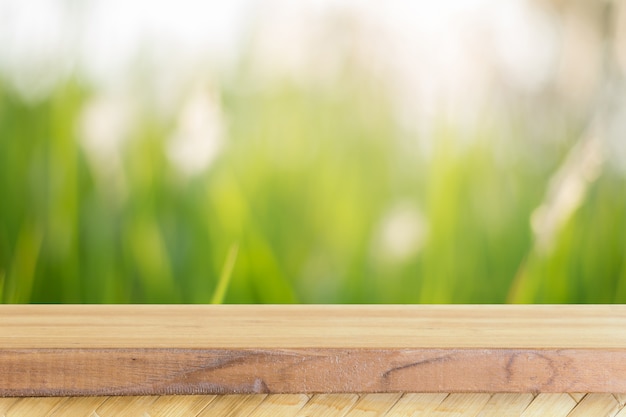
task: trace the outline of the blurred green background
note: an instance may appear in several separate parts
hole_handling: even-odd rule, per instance
[[[104,94],[99,86],[75,70],[35,98],[24,94],[6,73],[0,79],[0,301],[7,303],[500,303],[626,303],[626,179],[622,159],[610,159],[605,114],[597,116],[604,81],[582,105],[563,111],[566,98],[550,93],[553,83],[529,95],[510,90],[494,100],[495,106],[479,106],[472,124],[458,123],[443,110],[427,117],[428,125],[412,130],[399,120],[392,90],[350,54],[342,54],[337,72],[321,81],[307,82],[283,74],[260,80],[252,61],[253,49],[245,49],[235,65],[204,82],[192,77],[164,112],[154,95],[153,69],[135,63],[130,90],[121,95]],[[622,86],[621,76],[610,78],[611,92]]]

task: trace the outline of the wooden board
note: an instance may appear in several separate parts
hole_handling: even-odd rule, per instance
[[[34,397],[15,399],[4,409],[0,408],[0,417],[84,417],[88,416],[107,417],[127,416],[148,417],[175,416],[196,417],[214,416],[227,417],[257,417],[261,416],[302,417],[519,417],[578,417],[582,416],[605,417],[623,416],[626,410],[612,394],[589,394],[576,401],[566,394],[540,394],[536,397],[530,394],[452,394],[441,393],[437,394],[320,394],[309,397],[301,394],[243,395],[225,395],[212,398],[205,396],[121,397],[76,397],[48,398]]]
[[[626,306],[221,306],[102,306],[0,305],[0,396],[54,396],[266,393],[483,392],[624,393],[626,386]]]

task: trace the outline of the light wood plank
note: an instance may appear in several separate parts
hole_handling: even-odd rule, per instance
[[[215,395],[182,396],[171,395],[167,396],[161,396],[152,404],[147,412],[148,417],[181,417],[196,416],[215,399]]]
[[[0,305],[0,346],[6,349],[27,348],[232,348],[436,348],[626,348],[626,305],[571,306],[513,305],[450,306],[416,305],[221,305],[217,306],[172,305]]]
[[[626,407],[623,408],[617,413],[615,417],[626,417]]]
[[[569,393],[569,394],[576,402],[580,402],[586,394],[587,393]]]
[[[20,399],[16,398],[0,398],[0,417],[6,417],[6,413],[11,407],[15,403]]]
[[[568,416],[569,417],[585,417],[589,416],[600,417],[613,417],[619,411],[620,407],[613,395],[609,394],[596,394],[592,393],[585,396]]]
[[[554,417],[566,417],[577,404],[568,394],[539,394],[520,416],[523,417],[543,417],[547,416]]]
[[[50,415],[65,398],[53,398],[29,397],[27,398],[22,398],[13,404],[5,414],[8,417],[22,417],[45,416]]]
[[[46,416],[50,417],[99,417],[95,414],[95,410],[106,401],[109,397],[69,397],[63,399],[63,400],[51,413]]]
[[[232,417],[266,416],[305,417],[417,417],[424,416],[447,417],[487,417],[491,416],[506,417],[563,416],[626,417],[626,412],[612,394],[587,394],[578,404],[567,394],[541,394],[534,401],[532,394],[495,394],[489,398],[489,394],[450,394],[439,393],[431,394],[395,394],[370,394],[359,397],[354,394],[315,394],[309,401],[306,395],[269,395],[172,396],[154,397],[109,397],[15,398],[0,398],[0,416],[69,417],[106,417],[112,415],[152,417],[161,416],[176,416],[205,417],[209,416]]]
[[[508,393],[495,393],[489,401],[478,415],[478,417],[519,417],[522,413],[534,399],[533,395],[529,393],[522,394]]]
[[[441,402],[449,395],[446,393],[407,393],[402,396],[387,414],[390,417],[414,417],[427,416],[441,404]]]
[[[263,402],[249,414],[249,417],[269,417],[282,416],[286,417],[295,416],[309,400],[309,396],[302,394],[278,394],[267,396]]]
[[[315,394],[298,413],[298,417],[308,417],[312,416],[321,417],[344,417],[359,399],[357,394]]]
[[[211,417],[215,416],[226,417],[235,417],[237,416],[246,417],[264,401],[267,395],[263,394],[254,394],[250,395],[219,395],[216,400],[212,401],[203,411],[198,414],[198,417]]]
[[[96,414],[100,417],[117,417],[121,416],[128,417],[145,417],[145,413],[156,400],[159,397],[151,396],[123,396],[121,397],[110,397],[96,410]]]
[[[477,394],[451,394],[430,414],[434,417],[475,417],[489,401],[491,394],[475,393]]]
[[[400,398],[402,394],[396,393],[391,394],[363,394],[358,401],[346,416],[349,417],[375,417],[384,416],[394,405]]]

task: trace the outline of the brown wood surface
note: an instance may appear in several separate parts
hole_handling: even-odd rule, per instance
[[[610,393],[626,391],[626,308],[622,306],[0,306],[0,396],[136,395],[253,393],[504,392],[579,392]]]

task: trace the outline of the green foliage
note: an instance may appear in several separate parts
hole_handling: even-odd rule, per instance
[[[567,222],[550,253],[537,253],[530,227],[531,213],[542,201],[549,178],[563,157],[563,150],[547,141],[527,142],[523,122],[504,136],[498,127],[480,126],[473,132],[459,132],[443,123],[427,136],[399,131],[389,102],[380,93],[357,82],[307,89],[288,83],[247,90],[244,81],[223,87],[222,104],[228,128],[225,145],[216,160],[201,174],[189,178],[177,171],[166,155],[173,124],[144,110],[123,144],[118,165],[98,166],[81,145],[78,117],[92,93],[70,81],[42,103],[28,105],[0,84],[0,295],[2,302],[125,303],[297,303],[399,303],[626,302],[626,193],[624,178],[609,169],[594,183],[583,204]],[[398,205],[416,213],[411,252],[395,254],[385,236],[385,224]]]

